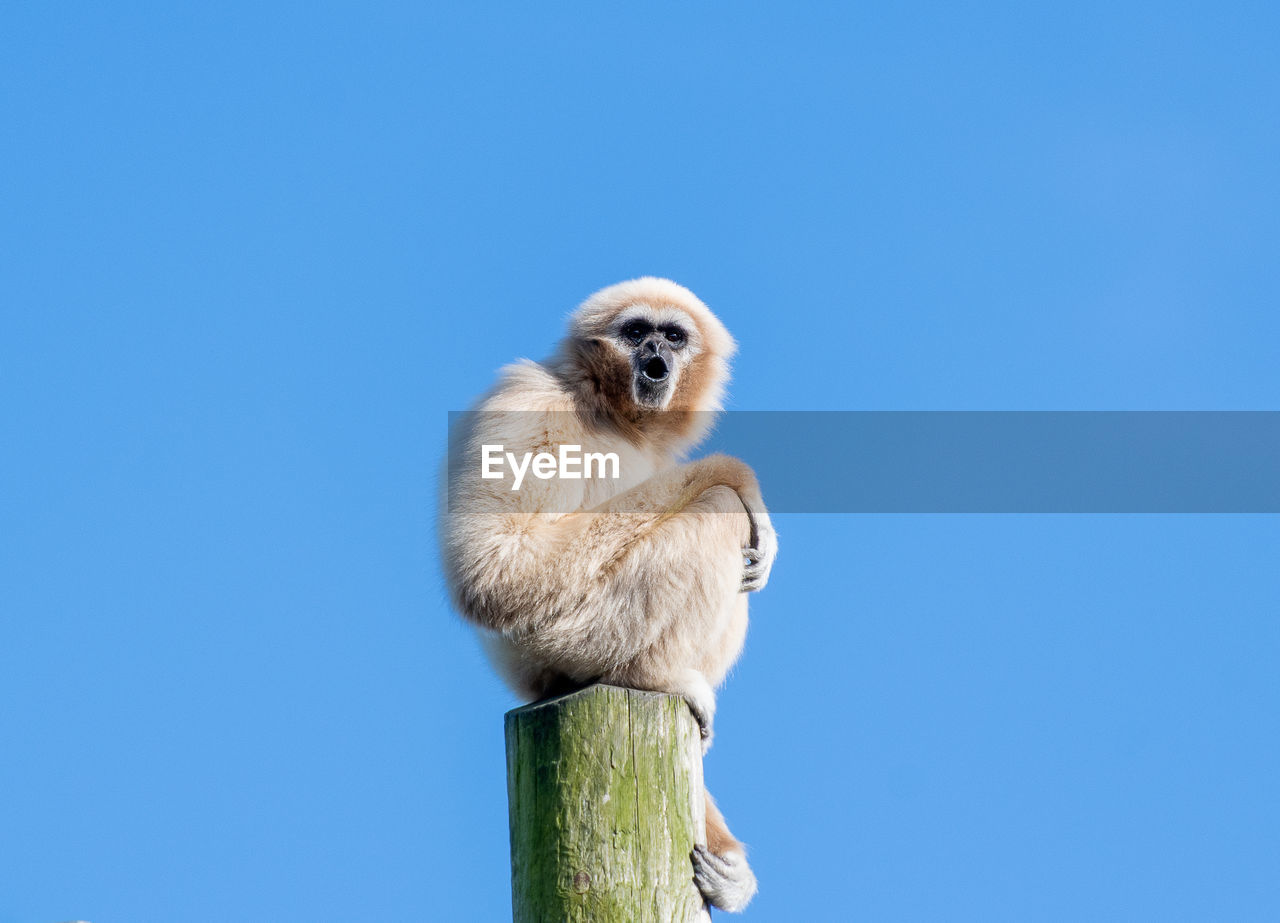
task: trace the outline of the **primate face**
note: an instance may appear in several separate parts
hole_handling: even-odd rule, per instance
[[[673,309],[658,310],[634,307],[621,313],[616,324],[615,345],[629,357],[632,395],[637,405],[649,409],[666,409],[677,388],[681,373],[696,353],[696,346],[693,342],[695,328],[691,320],[681,312]]]
[[[664,432],[691,447],[704,436],[711,416],[691,411],[718,411],[735,345],[722,323],[691,291],[669,280],[643,277],[602,289],[580,305],[570,319],[569,329],[557,362],[572,387],[588,386],[598,406],[626,417],[635,416],[634,425],[652,411],[678,411],[681,418],[665,415]]]

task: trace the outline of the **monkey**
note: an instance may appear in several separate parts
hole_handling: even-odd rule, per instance
[[[778,544],[754,471],[742,461],[722,454],[681,462],[704,437],[720,409],[735,343],[724,325],[692,291],[670,280],[645,276],[603,288],[575,309],[556,356],[542,364],[525,359],[501,369],[497,383],[452,435],[441,543],[453,604],[479,631],[483,647],[499,673],[520,698],[530,701],[600,682],[679,695],[687,702],[702,734],[704,753],[712,740],[717,688],[743,648],[747,626],[747,595],[767,585]],[[743,844],[734,837],[709,793],[705,791],[707,842],[691,855],[695,881],[707,903],[727,911],[741,911],[758,890]],[[526,477],[520,482],[516,458],[550,458],[566,446],[617,459],[617,477]],[[485,451],[490,461],[508,457],[512,473],[477,471]]]

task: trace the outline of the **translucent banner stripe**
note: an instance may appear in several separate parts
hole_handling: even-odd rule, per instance
[[[770,511],[785,513],[1280,513],[1280,411],[955,412],[951,411],[725,412],[716,416],[711,433],[689,458],[719,451],[739,457],[756,469]],[[478,476],[481,460],[475,447],[464,445],[457,435],[471,430],[475,412],[451,414],[451,472]],[[484,427],[490,432],[561,431],[553,418],[540,427],[532,414],[508,414],[500,425]],[[587,439],[579,446],[582,454],[608,447]],[[531,466],[520,489],[534,483]],[[621,478],[629,477],[624,454]]]

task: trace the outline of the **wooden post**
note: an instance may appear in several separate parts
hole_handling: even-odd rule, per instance
[[[692,923],[711,919],[693,881],[690,855],[695,842],[706,844],[700,734],[685,702],[676,696],[598,685],[508,712],[505,721],[511,848],[514,923]]]

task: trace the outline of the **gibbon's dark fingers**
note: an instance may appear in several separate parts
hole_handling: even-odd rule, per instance
[[[767,583],[777,551],[777,537],[767,516],[750,516],[752,527],[752,543],[743,548],[744,568],[740,592],[754,592],[763,588]]]
[[[749,547],[743,547],[744,569],[740,592],[745,593],[757,591],[763,585],[762,580],[766,578],[765,567],[757,550]]]

